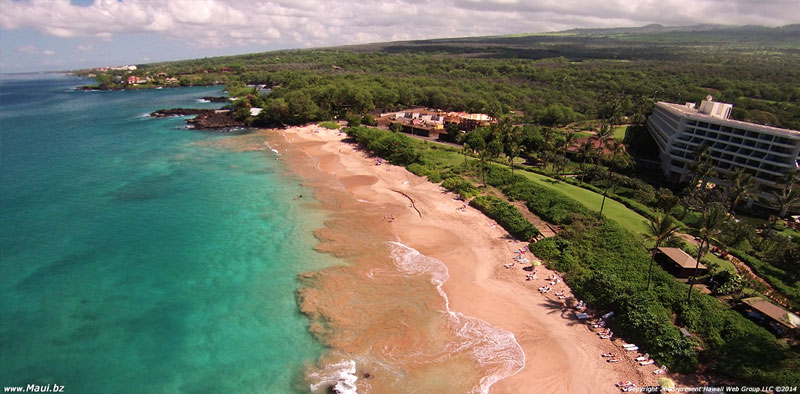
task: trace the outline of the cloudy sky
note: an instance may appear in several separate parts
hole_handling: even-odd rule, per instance
[[[800,22],[800,6],[797,0],[406,0],[228,0],[0,0],[0,72],[38,71],[139,63],[292,48],[300,48],[412,39],[555,31],[578,27],[604,27],[637,26],[653,23],[668,25],[688,25],[697,23],[783,25]]]

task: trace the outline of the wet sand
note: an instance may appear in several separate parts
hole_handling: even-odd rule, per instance
[[[375,160],[341,140],[345,137],[336,131],[312,126],[262,131],[307,184],[316,190],[315,199],[332,212],[330,220],[317,233],[321,250],[350,260],[352,264],[306,275],[299,297],[301,308],[312,320],[311,331],[334,350],[320,364],[342,362],[350,355],[364,355],[357,363],[358,391],[381,392],[421,392],[445,389],[449,392],[468,392],[469,385],[457,385],[478,379],[472,369],[484,377],[483,388],[491,385],[491,393],[578,393],[619,392],[614,383],[629,380],[641,386],[655,384],[657,377],[651,373],[655,366],[640,367],[631,360],[638,354],[622,351],[617,341],[602,340],[589,326],[576,320],[570,308],[553,294],[562,290],[569,297],[569,290],[563,283],[553,286],[553,291],[545,296],[536,291],[553,273],[543,267],[536,267],[537,280],[526,281],[522,264],[503,268],[525,244],[514,240],[500,227],[471,207],[459,210],[463,203],[439,186],[394,165],[375,165]],[[453,341],[461,341],[472,347],[490,346],[453,334],[453,320],[430,312],[449,308],[464,327],[472,317],[512,334],[524,353],[524,364],[497,360],[475,364],[476,353],[460,349],[460,355],[444,359],[440,353],[452,348]],[[397,241],[445,264],[449,276],[442,286],[446,300],[437,295],[429,277],[421,278],[384,274],[391,271],[386,241]],[[618,352],[621,363],[606,363],[601,353]],[[403,374],[405,388],[380,376]],[[515,347],[505,343],[504,354],[516,357]],[[505,378],[492,385],[485,375]],[[423,354],[413,353],[420,349],[445,349]],[[355,308],[365,313],[338,310]],[[412,208],[408,196],[419,211]]]

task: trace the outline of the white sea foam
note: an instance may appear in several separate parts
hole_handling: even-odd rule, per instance
[[[268,142],[264,141],[264,145],[277,155],[280,156],[280,154],[278,150],[274,148],[272,148],[270,144]]]
[[[436,259],[423,255],[419,251],[397,242],[389,242],[391,249],[390,255],[398,269],[402,272],[409,275],[419,275],[424,274],[431,275],[431,282],[445,301],[445,312],[448,317],[448,324],[464,342],[454,343],[446,349],[450,353],[468,349],[476,361],[483,366],[490,366],[490,373],[480,379],[479,386],[474,388],[473,392],[487,393],[493,384],[507,377],[515,375],[525,367],[525,355],[513,333],[495,327],[483,320],[461,314],[450,310],[448,297],[442,289],[442,285],[449,277],[448,269],[444,263]]]
[[[310,385],[311,392],[318,392],[322,389],[325,390],[332,386],[335,393],[344,394],[353,394],[357,393],[356,383],[358,379],[356,375],[356,365],[354,360],[345,360],[341,362],[327,365],[321,371],[309,373],[308,377],[310,381],[317,382]]]
[[[200,98],[201,99],[197,99],[196,101],[202,103],[210,103],[210,100],[208,100]]]

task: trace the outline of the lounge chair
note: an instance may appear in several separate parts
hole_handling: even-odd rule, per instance
[[[628,348],[637,347],[637,345],[633,344],[625,344],[621,346],[624,348]]]
[[[639,362],[646,361],[650,359],[649,354],[643,354],[645,355],[636,358],[635,361]]]
[[[653,371],[653,374],[657,375],[664,374],[667,370],[668,369],[667,366],[663,366],[662,364],[661,368],[657,369],[658,370]]]
[[[646,366],[654,364],[654,360],[647,360],[639,363],[641,367],[642,366]]]
[[[638,346],[636,346],[632,347],[624,348],[624,350],[629,351],[637,351],[639,349]]]

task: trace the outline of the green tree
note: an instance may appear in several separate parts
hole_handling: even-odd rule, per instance
[[[597,157],[602,157],[605,155],[605,151],[608,147],[613,135],[613,130],[609,124],[603,124],[600,128],[592,138],[596,143],[596,147]],[[596,170],[601,160],[596,160],[594,168]]]
[[[618,171],[630,167],[630,159],[629,161],[625,145],[621,142],[617,140],[611,140],[610,151],[606,156],[606,159],[610,167],[611,167]]]
[[[606,186],[604,190],[603,196],[599,213],[600,218],[601,217],[604,209],[605,202],[607,198],[609,192],[612,188],[616,186],[617,180],[613,175],[615,175],[611,171],[605,170],[605,178]]]
[[[725,190],[726,193],[730,202],[728,210],[731,214],[741,201],[749,199],[754,195],[755,187],[755,182],[752,176],[744,171],[742,168],[738,168],[730,177],[728,180],[728,184]]]
[[[800,171],[796,170],[792,170],[784,175],[783,180],[783,188],[779,191],[773,192],[773,201],[772,206],[778,210],[779,217],[785,217],[789,210],[800,207],[800,185],[797,183],[800,182]]]
[[[726,210],[721,205],[714,203],[705,208],[702,213],[702,218],[699,225],[698,232],[700,239],[700,243],[697,252],[696,266],[693,274],[689,280],[689,287],[687,299],[687,304],[691,304],[691,297],[695,279],[699,270],[699,265],[703,256],[710,248],[710,243],[715,236],[721,231],[721,228],[726,219]]]
[[[486,173],[488,169],[488,163],[492,155],[492,151],[488,148],[492,144],[487,145],[485,143],[483,146],[479,146],[476,150],[478,151],[478,155],[480,163],[480,170],[484,187],[488,186],[487,185],[486,180]]]
[[[507,157],[511,171],[512,177],[513,179],[514,159],[520,156],[525,147],[522,144],[522,128],[518,126],[515,126],[509,129],[508,133],[505,137],[504,151]]]
[[[467,163],[467,155],[469,151],[474,152],[479,152],[484,150],[486,146],[486,143],[482,135],[474,131],[467,134],[465,138],[464,149],[465,166]]]
[[[371,126],[377,126],[377,122],[373,115],[369,114],[365,114],[362,118],[361,120],[361,124]]]
[[[538,147],[537,155],[539,159],[542,163],[542,167],[546,168],[554,154],[554,150],[557,142],[556,135],[554,129],[548,127],[542,128],[541,135],[542,139]]]
[[[655,245],[651,252],[651,257],[648,272],[646,289],[649,290],[651,281],[654,259],[659,247],[673,238],[679,229],[679,227],[676,223],[674,218],[667,212],[659,212],[654,217],[649,219],[648,223],[648,232],[646,235],[648,239],[655,241]]]
[[[583,182],[586,171],[585,165],[588,161],[590,163],[595,160],[596,156],[596,151],[591,141],[592,140],[586,140],[579,146],[577,154],[578,159],[581,160],[581,182]]]

